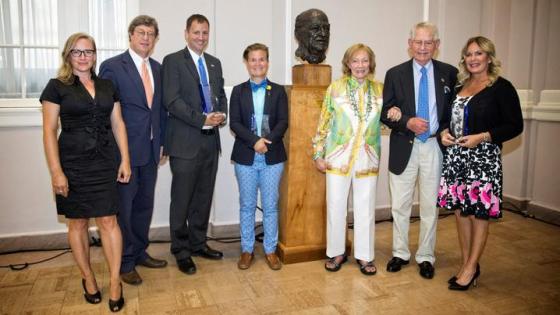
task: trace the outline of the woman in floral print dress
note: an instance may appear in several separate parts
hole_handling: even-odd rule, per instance
[[[466,290],[475,283],[480,274],[479,260],[484,250],[489,230],[489,218],[500,218],[502,215],[500,206],[502,198],[502,176],[501,153],[502,143],[519,135],[523,129],[523,121],[519,99],[515,89],[511,83],[500,76],[500,62],[496,57],[494,44],[487,38],[480,36],[469,39],[462,50],[462,56],[459,66],[457,93],[455,100],[445,114],[449,119],[449,126],[441,132],[442,143],[447,149],[444,160],[438,200],[438,206],[455,212],[462,262],[459,272],[448,281],[450,290]]]

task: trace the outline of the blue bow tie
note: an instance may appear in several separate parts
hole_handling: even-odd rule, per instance
[[[253,92],[259,91],[257,90],[261,88],[266,88],[268,84],[267,79],[263,80],[258,84],[254,83],[255,82],[250,81],[251,88]]]

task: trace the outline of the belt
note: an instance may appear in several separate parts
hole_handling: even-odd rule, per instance
[[[201,129],[201,134],[206,135],[213,135],[215,134],[215,130],[213,128],[211,129]]]
[[[417,136],[415,137],[414,138],[414,139],[409,141],[410,144],[414,143],[414,141],[418,141],[421,142],[421,141]],[[434,138],[438,135],[437,134],[433,134],[428,137],[430,138]]]

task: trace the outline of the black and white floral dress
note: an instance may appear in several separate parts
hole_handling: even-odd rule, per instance
[[[444,156],[443,167],[438,196],[438,206],[450,210],[459,209],[464,216],[473,215],[478,219],[500,218],[502,214],[500,208],[502,197],[502,175],[501,148],[496,144],[488,142],[482,142],[473,148],[468,148],[455,144],[448,147]],[[466,124],[468,113],[468,103],[473,96],[461,96],[457,95],[452,105],[450,132],[456,139],[469,134]]]

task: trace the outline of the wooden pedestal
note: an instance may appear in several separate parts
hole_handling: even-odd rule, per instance
[[[325,92],[331,81],[331,67],[327,65],[317,65],[305,64],[292,67],[293,86],[288,90],[289,104],[289,128],[284,138],[288,156],[281,185],[280,202],[280,222],[278,252],[282,261],[287,264],[326,258],[326,211],[325,188],[325,175],[316,170],[312,158],[312,138],[315,134]]]

